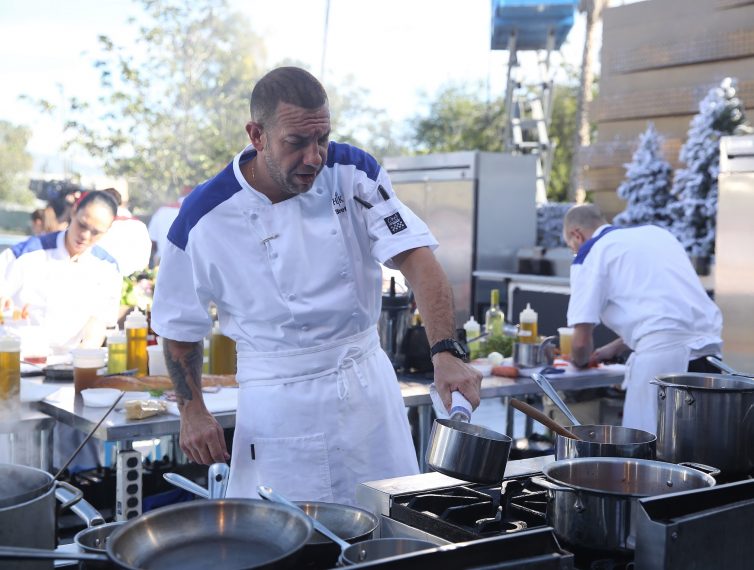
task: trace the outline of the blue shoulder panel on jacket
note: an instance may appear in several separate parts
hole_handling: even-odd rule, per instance
[[[17,243],[11,248],[14,255],[17,258],[24,254],[33,252],[34,251],[55,249],[57,246],[57,237],[60,232],[55,232],[46,234],[38,236],[33,236],[22,242]]]
[[[116,269],[118,269],[118,264],[115,258],[111,256],[108,252],[101,247],[95,244],[91,251],[92,255],[97,258],[111,263],[115,265]]]
[[[171,226],[168,233],[168,240],[180,249],[185,250],[190,232],[203,216],[234,195],[242,189],[235,175],[232,161],[219,173],[211,179],[197,186],[185,199],[182,204],[178,215]],[[254,157],[257,152],[253,150],[240,158],[241,163]]]
[[[330,142],[328,149],[327,167],[332,167],[336,164],[347,165],[353,165],[358,169],[366,173],[367,177],[372,180],[376,180],[379,173],[380,167],[376,159],[366,152],[360,149],[347,144]]]
[[[578,265],[583,264],[587,256],[597,241],[609,233],[615,230],[622,229],[622,228],[614,226],[609,226],[596,237],[591,238],[582,244],[572,262],[572,265]]]

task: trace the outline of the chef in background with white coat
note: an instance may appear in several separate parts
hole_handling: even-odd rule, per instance
[[[657,432],[657,387],[649,382],[661,374],[718,371],[706,362],[706,356],[719,356],[721,352],[722,314],[702,286],[683,247],[669,231],[652,225],[624,228],[609,225],[596,205],[576,205],[566,213],[563,226],[564,239],[576,255],[572,263],[570,283],[571,293],[567,315],[568,325],[574,328],[572,359],[574,366],[585,367],[592,361],[609,360],[629,349],[633,350],[626,366],[624,385],[626,395],[622,425],[653,433]],[[601,321],[620,337],[606,346],[593,350],[592,330]]]
[[[223,171],[191,191],[172,226],[156,284],[151,326],[164,340],[166,360],[177,393],[181,418],[180,446],[190,460],[206,464],[229,459],[221,428],[204,404],[201,391],[202,341],[212,327],[207,306],[214,301],[222,333],[237,341],[239,394],[228,497],[256,497],[257,485],[268,485],[294,500],[353,503],[359,482],[419,473],[403,400],[393,367],[380,346],[376,325],[381,309],[381,263],[400,269],[413,289],[434,352],[435,382],[448,409],[452,391],[460,390],[475,408],[479,403],[480,374],[464,362],[463,348],[453,341],[455,330],[450,284],[431,250],[438,245],[425,224],[397,199],[386,173],[371,155],[352,146],[330,142],[330,114],[327,96],[319,81],[303,69],[282,66],[259,79],[251,95],[251,119],[245,126],[251,143]]]

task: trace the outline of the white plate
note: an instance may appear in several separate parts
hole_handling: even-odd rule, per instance
[[[109,407],[114,403],[121,394],[120,390],[112,388],[95,388],[82,390],[81,393],[85,405],[92,407]]]

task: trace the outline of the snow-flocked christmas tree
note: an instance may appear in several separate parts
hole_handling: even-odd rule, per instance
[[[613,223],[620,226],[634,226],[650,224],[666,227],[670,225],[672,219],[668,210],[668,205],[671,199],[670,191],[672,170],[670,165],[661,155],[661,138],[653,124],[649,123],[647,129],[639,138],[639,143],[630,163],[626,164],[626,179],[617,189],[618,196],[627,202],[626,209],[614,218]]]
[[[679,159],[686,164],[685,168],[677,170],[671,191],[678,201],[672,204],[671,211],[674,221],[671,229],[690,255],[701,258],[712,256],[714,252],[718,191],[719,153],[719,143],[721,136],[729,135],[745,124],[743,105],[735,95],[734,81],[727,77],[719,87],[712,88],[700,104],[698,114],[692,119],[686,141],[681,149]]]

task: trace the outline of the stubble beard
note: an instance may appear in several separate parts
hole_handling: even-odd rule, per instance
[[[270,177],[281,190],[283,194],[290,196],[294,196],[306,193],[310,190],[314,183],[304,186],[294,183],[291,176],[290,178],[284,173],[279,164],[270,154],[264,154],[264,159],[267,171]]]

